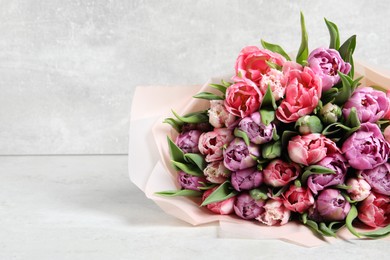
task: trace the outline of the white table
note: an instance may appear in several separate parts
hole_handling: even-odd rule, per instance
[[[167,259],[260,259],[300,259],[309,256],[313,259],[345,259],[353,255],[355,259],[386,259],[390,252],[390,243],[385,241],[340,241],[334,244],[318,248],[304,248],[278,240],[266,240],[222,239],[217,237],[217,228],[213,225],[194,227],[165,214],[136,187],[129,181],[127,167],[127,155],[116,156],[0,156],[0,259]]]

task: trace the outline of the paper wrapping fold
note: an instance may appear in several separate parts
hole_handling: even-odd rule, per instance
[[[153,194],[158,191],[179,189],[175,172],[170,163],[169,153],[166,137],[175,135],[170,126],[162,123],[163,119],[171,116],[171,108],[181,114],[206,109],[208,105],[208,101],[192,99],[192,96],[204,88],[212,93],[213,89],[208,89],[209,80],[204,86],[185,86],[167,87],[157,86],[137,87],[132,104],[129,140],[130,144],[129,151],[129,171],[130,179],[152,200],[167,213],[193,225],[199,225],[214,222],[219,228],[219,236],[233,238],[268,239],[278,239],[307,247],[313,247],[336,241],[336,238],[322,238],[313,234],[311,230],[299,223],[291,222],[283,226],[270,227],[254,222],[246,221],[234,216],[225,216],[213,214],[203,207],[199,207],[199,203],[196,199],[185,197],[163,197]],[[390,89],[390,73],[383,70],[375,69],[360,62],[355,62],[355,76],[364,76],[361,84],[381,86],[385,89]],[[338,232],[338,239],[357,239],[347,229],[343,229]],[[210,80],[219,84],[221,78]],[[387,236],[386,240],[390,240]]]

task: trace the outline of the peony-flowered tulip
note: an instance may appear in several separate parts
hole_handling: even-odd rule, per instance
[[[275,69],[271,69],[271,70],[266,73],[268,74],[263,75],[259,86],[261,92],[264,96],[266,93],[269,86],[270,88],[273,96],[276,102],[277,101],[283,98],[284,98],[286,85],[286,80],[284,74],[280,71]]]
[[[227,88],[226,93],[226,97],[224,103],[226,110],[230,113],[241,118],[246,117],[258,110],[260,106],[262,98],[262,94],[256,85],[251,81],[247,79],[243,79],[240,81],[235,83]]]
[[[301,70],[297,69],[289,69],[287,76],[287,81],[285,99],[283,99],[280,105],[276,111],[276,118],[285,123],[291,123],[296,121],[302,116],[311,114],[317,106],[319,101],[321,97],[321,93],[322,89],[321,80],[309,67],[305,67]]]
[[[321,191],[318,196],[316,202],[316,207],[321,217],[326,221],[340,221],[345,219],[351,208],[350,204],[341,194],[340,190],[334,189],[326,189]]]
[[[264,200],[256,200],[251,197],[248,192],[244,192],[239,195],[236,198],[234,205],[234,211],[236,215],[244,219],[254,219],[264,212],[264,211],[263,207],[265,203]]]
[[[386,162],[390,151],[390,145],[384,138],[379,128],[376,124],[370,123],[361,124],[360,129],[352,134],[342,145],[342,151],[347,159],[349,164],[354,168],[360,170],[372,169]]]
[[[358,217],[360,221],[371,227],[384,227],[390,224],[390,197],[379,194],[372,192],[366,199],[359,204],[358,209]]]
[[[232,171],[236,171],[252,167],[257,164],[256,158],[259,157],[260,153],[258,146],[251,143],[247,146],[242,138],[235,138],[228,146],[223,152],[224,162],[225,167]]]
[[[301,169],[298,164],[292,163],[288,163],[283,161],[279,159],[274,159],[264,168],[263,173],[263,178],[265,183],[273,187],[279,187],[284,186],[298,178],[301,171]]]
[[[246,133],[251,142],[255,144],[261,144],[266,143],[272,140],[273,136],[273,132],[275,127],[272,123],[268,125],[263,124],[261,120],[261,116],[259,112],[255,112],[249,116],[244,118],[239,122],[238,129]]]
[[[390,196],[390,165],[389,163],[385,163],[383,164],[378,166],[372,169],[360,171],[360,175],[366,180],[371,187],[374,192],[378,193],[383,195]]]
[[[209,163],[203,171],[204,175],[208,181],[212,183],[221,184],[227,180],[230,176],[230,171],[224,166],[223,161],[217,161]]]
[[[288,190],[283,193],[282,196],[284,200],[283,201],[284,206],[288,209],[294,212],[303,213],[314,204],[314,198],[311,192],[308,188],[302,187],[298,187],[294,185],[291,185]]]
[[[351,65],[343,60],[340,55],[338,51],[334,49],[318,48],[311,52],[308,58],[308,63],[310,68],[318,75],[319,75],[322,81],[322,90],[326,91],[335,85],[340,81],[340,77],[337,72],[340,72],[344,74],[348,74],[351,68]]]
[[[284,57],[277,53],[275,53],[266,49],[260,49],[255,46],[248,46],[242,49],[236,61],[235,67],[236,75],[234,79],[236,81],[242,78],[248,79],[254,82],[258,85],[264,74],[267,74],[271,69],[267,63],[267,61],[275,64],[279,66],[283,66],[284,62],[286,61]]]
[[[333,174],[314,174],[309,176],[307,180],[307,184],[310,189],[314,194],[319,194],[317,193],[327,187],[344,183],[346,172],[347,174],[348,165],[344,157],[339,153],[335,153],[331,155],[324,158],[316,164],[328,168],[336,172]]]
[[[182,171],[179,171],[177,177],[178,181],[180,185],[183,189],[191,190],[200,191],[200,187],[203,187],[206,180],[203,176],[196,176],[188,174]]]
[[[198,146],[199,142],[199,138],[202,133],[201,131],[197,130],[189,130],[191,131],[183,132],[177,137],[175,142],[178,147],[185,153],[199,153],[199,149]]]
[[[224,101],[222,100],[210,100],[210,108],[208,111],[209,118],[209,122],[213,127],[218,128],[230,128],[234,127],[237,121],[237,117],[227,111],[224,105]]]
[[[359,87],[354,91],[352,95],[344,105],[343,108],[343,114],[345,119],[347,119],[350,113],[352,108],[355,108],[359,119],[361,123],[369,122],[374,123],[383,118],[390,108],[390,104],[389,100],[384,92],[376,90],[370,87]]]
[[[256,219],[257,220],[267,225],[271,226],[278,225],[282,225],[286,224],[289,220],[291,213],[291,211],[285,207],[282,201],[280,200],[273,199],[268,199],[263,207],[265,211],[259,215]]]
[[[223,153],[222,148],[232,140],[234,139],[234,137],[231,130],[224,128],[218,128],[210,132],[203,133],[199,139],[199,143],[198,147],[201,154],[205,155],[206,162],[218,161],[223,159]]]
[[[231,183],[234,189],[238,191],[246,190],[250,190],[260,186],[262,183],[263,179],[263,175],[261,171],[258,171],[256,167],[252,167],[234,172],[231,175]]]

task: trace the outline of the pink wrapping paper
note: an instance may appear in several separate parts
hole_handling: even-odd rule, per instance
[[[212,82],[219,83],[221,78],[209,80],[204,86],[176,87],[163,87],[159,86],[137,87],[133,101],[130,127],[129,172],[131,180],[166,213],[193,225],[199,225],[209,223],[215,223],[218,227],[218,237],[256,239],[277,239],[307,247],[319,246],[342,239],[349,240],[358,239],[345,228],[338,232],[338,239],[330,237],[322,238],[316,235],[308,228],[301,223],[290,222],[286,225],[269,227],[257,222],[246,221],[232,215],[228,216],[217,215],[210,212],[205,207],[199,207],[199,200],[186,197],[163,197],[155,195],[156,191],[174,190],[179,188],[175,178],[176,174],[175,170],[171,167],[167,142],[167,136],[175,137],[175,133],[169,125],[162,123],[163,119],[172,116],[171,109],[183,114],[194,111],[206,109],[208,105],[208,101],[192,99],[193,95],[201,91],[213,92],[215,90],[207,86]],[[355,62],[355,76],[364,76],[361,84],[381,86],[385,89],[390,89],[390,73],[370,67],[362,63]],[[387,236],[386,240],[390,240]]]

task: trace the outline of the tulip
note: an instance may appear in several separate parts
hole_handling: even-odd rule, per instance
[[[202,133],[201,131],[197,130],[191,130],[186,132],[182,132],[176,139],[176,145],[185,153],[199,153],[198,142],[199,144],[199,138]]]
[[[268,199],[263,207],[265,211],[259,215],[256,219],[257,220],[265,224],[270,226],[277,225],[282,225],[286,224],[289,220],[291,213],[291,211],[286,208],[281,200],[271,199]]]
[[[370,87],[358,87],[353,93],[349,100],[344,104],[343,109],[343,114],[345,119],[347,119],[350,113],[352,108],[355,108],[359,119],[361,123],[369,122],[374,123],[385,116],[390,107],[390,103],[384,92],[376,90]]]
[[[368,170],[360,171],[360,175],[365,179],[375,192],[383,195],[390,196],[390,165],[389,163],[385,163],[383,164],[378,166],[372,169]]]
[[[390,200],[389,196],[386,196],[372,192],[364,201],[362,201],[358,207],[358,217],[360,221],[371,227],[384,227],[390,224]]]
[[[246,190],[250,190],[260,186],[262,184],[263,176],[262,172],[257,170],[256,167],[252,167],[254,168],[249,168],[237,171],[232,173],[231,178],[231,183],[234,189],[238,191]]]
[[[246,133],[251,142],[255,144],[261,144],[266,143],[272,140],[273,136],[273,132],[275,127],[272,123],[268,125],[263,124],[261,120],[261,116],[259,112],[255,112],[248,117],[243,118],[240,122],[238,126],[238,129]]]
[[[203,176],[196,176],[188,174],[182,171],[179,171],[177,176],[179,184],[180,184],[183,189],[191,190],[200,191],[200,187],[203,187],[206,180]]]
[[[341,108],[335,104],[333,104],[329,102],[330,103],[328,103],[320,109],[319,114],[320,119],[326,124],[331,124],[337,122],[340,117],[341,117],[342,113]]]
[[[267,91],[268,87],[270,87],[273,96],[275,100],[276,101],[277,101],[283,98],[285,94],[285,90],[286,80],[283,72],[280,71],[275,69],[270,69],[267,73],[262,76],[259,87],[263,95],[265,95]]]
[[[316,174],[310,175],[307,181],[307,185],[314,194],[316,194],[327,187],[344,183],[345,177],[348,167],[348,165],[345,159],[340,153],[335,153],[326,157],[316,164],[326,167],[336,172],[334,174]]]
[[[311,52],[308,58],[308,62],[309,66],[315,73],[319,75],[322,81],[322,87],[324,92],[328,90],[335,85],[340,81],[340,77],[337,72],[348,74],[351,68],[351,65],[343,60],[337,50],[324,48],[317,48]]]
[[[320,120],[317,116],[310,116],[306,115],[298,119],[298,120],[295,125],[296,128],[298,128],[300,134],[305,135],[305,134],[316,133],[321,133],[321,132],[323,128],[322,124]]]
[[[227,180],[230,175],[230,171],[224,166],[223,161],[217,161],[209,163],[203,171],[204,175],[208,181],[212,183],[221,184]]]
[[[223,153],[222,148],[230,142],[234,137],[231,130],[224,128],[217,128],[211,132],[207,132],[202,134],[199,139],[199,143],[198,147],[201,154],[205,155],[205,161],[208,162],[218,161],[223,159]]]
[[[244,192],[237,196],[237,197],[234,204],[234,211],[236,215],[244,219],[254,219],[264,212],[264,211],[263,207],[265,203],[264,200],[256,200],[251,197],[247,192]]]
[[[360,129],[352,134],[342,145],[342,151],[347,159],[349,164],[354,168],[360,170],[372,169],[386,162],[390,151],[390,144],[386,142],[379,128],[376,124],[369,123],[361,124]]]
[[[335,189],[328,189],[321,191],[317,198],[316,205],[318,212],[322,218],[326,221],[340,221],[345,219],[351,207],[350,203],[342,196],[340,191]]]
[[[294,163],[288,163],[283,161],[279,159],[276,159],[272,161],[264,168],[263,172],[264,182],[268,185],[272,186],[273,187],[279,187],[284,186],[296,179],[297,179],[301,171],[300,166]]]
[[[233,213],[234,201],[235,203],[236,196],[229,198],[222,201],[211,203],[205,206],[209,209],[209,210],[217,214],[223,215],[227,215]],[[203,194],[202,198],[202,202],[204,202],[210,195],[210,194],[218,188],[218,186],[212,189],[206,190]]]
[[[210,100],[210,108],[208,112],[209,118],[209,122],[213,127],[218,128],[230,128],[236,124],[237,118],[232,114],[227,111],[224,105],[224,101],[222,100]]]
[[[225,167],[232,171],[240,170],[252,167],[257,164],[256,158],[260,156],[259,147],[251,143],[248,147],[241,138],[235,138],[223,152],[224,162]]]
[[[297,212],[302,214],[303,213],[310,207],[314,204],[314,198],[309,189],[302,187],[298,187],[294,185],[291,185],[288,190],[283,193],[282,196],[284,198],[283,203],[286,208],[292,211]]]
[[[350,187],[350,188],[346,189],[351,199],[355,201],[361,201],[365,199],[370,195],[371,187],[368,182],[361,178],[351,178],[347,180],[346,185]]]

